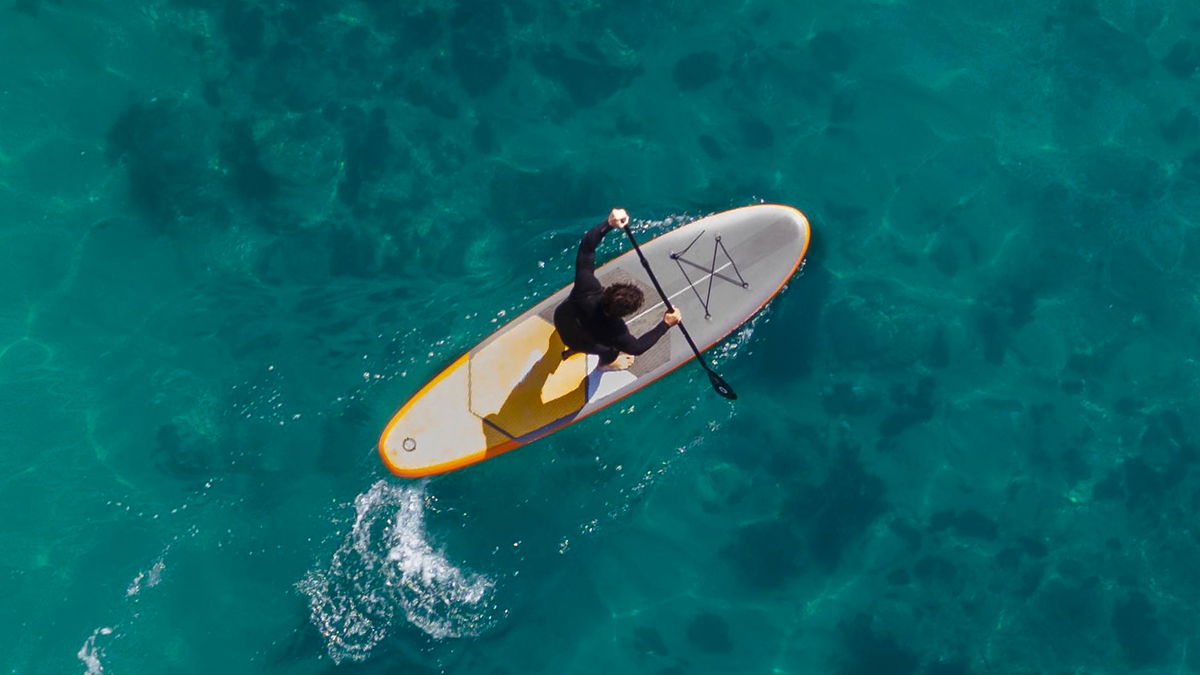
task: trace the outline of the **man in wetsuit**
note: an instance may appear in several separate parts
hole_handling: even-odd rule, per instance
[[[613,209],[605,222],[594,227],[585,234],[578,249],[575,281],[567,299],[555,309],[554,322],[563,341],[568,348],[564,353],[564,358],[572,353],[582,352],[600,355],[600,365],[618,369],[625,369],[632,365],[633,357],[647,351],[673,326],[680,322],[681,314],[678,309],[664,313],[663,320],[642,336],[635,338],[629,331],[623,319],[638,310],[644,301],[643,293],[637,286],[627,283],[616,283],[604,288],[595,277],[595,251],[605,234],[613,228],[623,229],[628,226],[629,217],[624,209]]]

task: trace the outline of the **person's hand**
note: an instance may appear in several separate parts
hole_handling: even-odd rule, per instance
[[[629,217],[625,209],[615,208],[610,211],[607,221],[610,226],[623,229],[629,224]]]
[[[663,319],[664,322],[669,326],[674,326],[680,323],[682,319],[681,311],[677,308],[672,309],[674,310],[665,313]]]

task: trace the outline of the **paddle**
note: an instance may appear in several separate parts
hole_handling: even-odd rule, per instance
[[[737,399],[737,395],[726,381],[717,373],[711,367],[704,359],[695,343],[681,321],[678,326],[695,355],[697,361],[706,371],[713,387],[716,392],[726,398],[732,400]],[[668,312],[673,311],[674,308],[651,268],[648,261],[642,252],[628,224],[623,229],[662,300]]]

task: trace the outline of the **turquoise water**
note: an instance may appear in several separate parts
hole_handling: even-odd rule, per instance
[[[610,2],[333,2],[9,0],[0,14],[0,670],[19,673],[761,673],[912,674],[1200,672],[1198,403],[1200,315],[1200,5],[1193,2]],[[646,239],[684,220],[761,200],[793,204],[808,213],[816,234],[806,269],[763,314],[722,348],[717,366],[742,397],[728,403],[691,367],[544,441],[460,472],[418,483],[388,476],[372,446],[391,413],[430,376],[521,309],[567,282],[577,236],[614,206],[628,207]]]

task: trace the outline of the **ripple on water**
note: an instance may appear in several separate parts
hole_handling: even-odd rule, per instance
[[[45,375],[45,371],[49,366],[54,355],[48,346],[29,338],[20,338],[10,344],[0,348],[0,379],[17,380],[24,380],[33,379]]]

